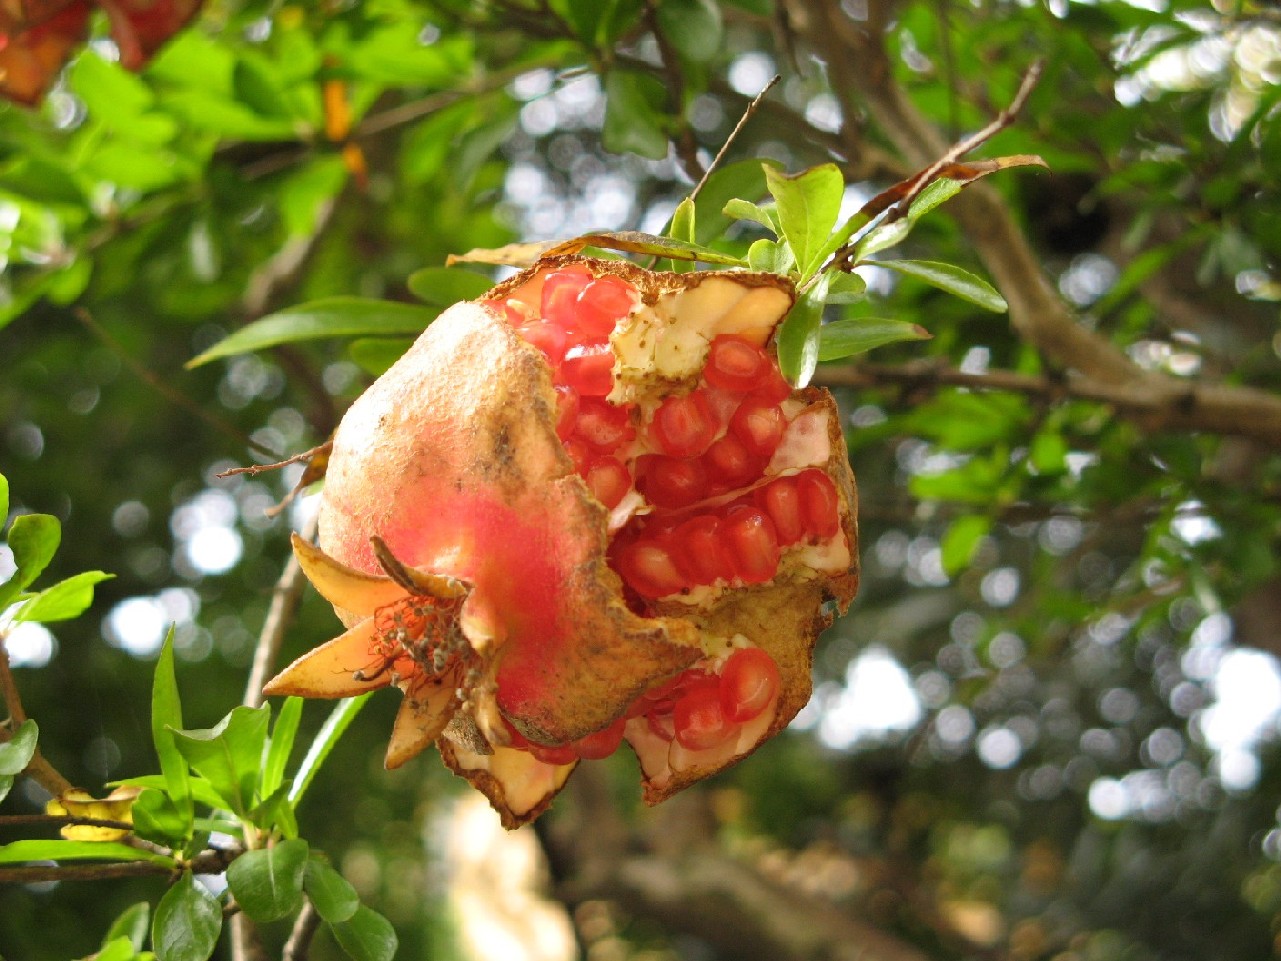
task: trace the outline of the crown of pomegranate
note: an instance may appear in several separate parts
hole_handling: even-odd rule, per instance
[[[645,801],[654,803],[742,758],[785,726],[810,697],[811,648],[834,606],[844,611],[857,589],[856,495],[835,404],[825,390],[792,390],[778,371],[771,338],[796,297],[789,279],[749,272],[657,273],[622,262],[558,256],[497,285],[484,299],[445,310],[401,359],[351,406],[335,435],[321,504],[319,547],[294,539],[302,569],[350,629],[295,661],[267,686],[267,693],[339,698],[394,684],[405,693],[386,759],[396,767],[435,741],[446,764],[484,792],[511,828],[543,812],[579,760],[605,757],[627,741],[640,760]]]

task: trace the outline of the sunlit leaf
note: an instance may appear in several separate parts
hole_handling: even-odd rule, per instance
[[[0,743],[0,776],[16,776],[25,770],[35,753],[38,739],[38,726],[36,720],[28,718],[22,723],[9,741]]]
[[[813,285],[802,294],[782,324],[776,338],[780,371],[797,389],[807,386],[818,363],[822,316],[826,298],[828,275],[821,275]]]
[[[777,235],[780,231],[778,220],[777,208],[772,206],[764,206],[736,198],[729,201],[723,206],[723,213],[729,218],[754,222],[772,231]]]
[[[371,695],[367,693],[350,698],[344,698],[337,703],[310,746],[294,778],[288,795],[290,802],[296,806],[303,796],[334,746]]]
[[[334,297],[308,303],[269,315],[242,328],[187,363],[187,367],[194,368],[219,358],[256,351],[281,344],[328,338],[419,333],[436,317],[437,311],[411,304],[353,297]]]
[[[226,873],[227,883],[237,903],[251,919],[261,922],[273,921],[294,913],[301,907],[303,875],[310,848],[305,840],[296,839],[282,841],[268,848],[248,851],[236,858],[229,866]]]
[[[987,310],[1000,313],[1008,310],[1008,304],[998,291],[986,281],[970,272],[954,265],[940,262],[909,260],[894,260],[890,261],[874,261],[876,265],[916,278]]]
[[[853,273],[833,272],[829,282],[827,300],[828,304],[847,304],[859,302],[865,298],[867,284],[860,275]]]
[[[14,617],[15,622],[20,621],[47,623],[65,620],[77,617],[87,609],[93,601],[95,585],[114,576],[100,571],[89,571],[75,575],[39,592],[25,602]]]
[[[875,348],[902,341],[929,339],[931,334],[919,325],[899,320],[874,318],[839,319],[821,327],[818,360],[830,361],[866,352]]]
[[[175,731],[175,745],[193,769],[206,778],[231,810],[244,816],[253,805],[270,712],[270,707],[252,708],[240,706],[235,708],[212,729]]]
[[[56,552],[61,539],[61,525],[55,517],[45,514],[24,514],[13,520],[7,538],[16,570],[8,581],[0,585],[0,609],[1,611],[44,571]]]
[[[776,202],[780,229],[795,259],[803,282],[812,275],[822,263],[823,249],[836,224],[845,188],[843,177],[835,164],[824,164],[791,176],[767,167],[765,173],[769,190]]]
[[[156,909],[152,927],[152,945],[159,961],[207,961],[214,951],[222,925],[222,910],[218,901],[195,882],[190,871],[184,871],[180,878],[162,897]]]
[[[261,791],[264,796],[272,795],[283,783],[285,769],[294,745],[296,734],[302,717],[303,699],[296,697],[287,697],[281,707],[277,718],[271,730],[270,740],[261,780]]]
[[[778,167],[775,163],[748,159],[723,165],[711,173],[695,199],[696,215],[696,242],[706,245],[719,238],[731,224],[733,219],[725,208],[736,199],[753,204],[767,195],[764,167],[768,165]]]
[[[0,846],[0,864],[12,864],[45,861],[66,862],[92,860],[146,862],[168,865],[177,865],[175,859],[166,855],[116,842],[58,840],[19,840]]]
[[[184,822],[181,829],[182,836],[189,834],[193,808],[188,763],[176,745],[174,731],[183,727],[181,702],[176,680],[173,649],[174,631],[171,625],[166,635],[159,654],[153,675],[151,706],[151,734],[164,780],[165,790],[176,814]]]

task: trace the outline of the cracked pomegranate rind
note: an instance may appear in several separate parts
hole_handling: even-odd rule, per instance
[[[791,391],[779,373],[769,339],[795,299],[790,281],[772,275],[745,273],[656,274],[620,261],[553,258],[499,285],[480,302],[445,311],[396,364],[352,405],[335,435],[320,515],[320,546],[294,543],[304,570],[350,630],[298,660],[268,685],[268,692],[337,697],[394,684],[406,694],[387,761],[398,765],[435,740],[447,765],[485,793],[509,827],[528,822],[545,809],[579,760],[607,756],[625,739],[640,758],[646,800],[653,803],[745,756],[787,724],[809,697],[811,646],[836,606],[843,611],[857,590],[856,498],[835,404],[824,390]]]

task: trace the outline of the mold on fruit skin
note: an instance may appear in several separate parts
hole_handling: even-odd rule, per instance
[[[387,761],[397,765],[436,739],[445,762],[486,794],[510,827],[533,820],[560,788],[575,764],[542,763],[519,745],[564,745],[617,723],[643,694],[693,666],[710,664],[729,638],[744,637],[776,660],[782,680],[776,701],[721,750],[695,751],[652,742],[629,720],[623,733],[641,758],[646,800],[654,803],[746,754],[788,723],[809,697],[810,650],[832,599],[844,610],[858,585],[854,490],[834,405],[824,391],[797,392],[787,404],[827,427],[823,468],[839,490],[841,530],[828,544],[796,548],[770,583],[723,590],[696,605],[681,596],[638,605],[608,563],[609,540],[633,512],[649,510],[633,490],[610,512],[592,496],[556,432],[557,400],[548,363],[495,309],[462,303],[445,311],[399,361],[352,405],[335,436],[320,520],[320,549],[300,547],[305,570],[351,628],[344,636],[299,659],[269,685],[268,692],[340,697],[393,683],[407,694]],[[646,327],[645,343],[662,342],[664,328],[685,317],[679,340],[706,348],[713,334],[728,332],[765,342],[794,299],[787,280],[759,274],[657,274],[623,262],[560,257],[516,276],[487,295],[485,303],[537,303],[546,273],[566,264],[585,264],[594,276],[619,276],[637,288],[641,302],[610,338]],[[463,589],[458,624],[471,649],[437,677],[400,676],[393,670],[366,681],[374,611],[399,594],[370,541],[375,536],[414,577],[446,576]],[[638,395],[658,384],[679,394],[699,375],[682,348],[680,366],[627,379],[616,362],[617,383]],[[738,319],[728,307],[759,290]],[[803,555],[826,559],[818,572],[798,560]],[[775,460],[789,473],[786,437]],[[701,317],[710,317],[710,330],[693,330]],[[761,320],[765,300],[773,318]]]

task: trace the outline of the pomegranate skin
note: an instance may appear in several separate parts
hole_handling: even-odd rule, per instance
[[[638,600],[610,566],[610,543],[622,527],[648,510],[635,492],[609,511],[593,497],[557,433],[558,408],[549,361],[506,320],[508,297],[538,305],[545,274],[569,266],[627,281],[639,294],[638,310],[611,337],[617,383],[609,402],[630,406],[635,429],[619,458],[644,456],[647,425],[640,422],[662,397],[694,389],[699,376],[680,352],[728,331],[763,347],[795,298],[789,281],[771,275],[716,272],[671,275],[646,271],[624,262],[571,257],[547,260],[499,285],[479,303],[458,304],[442,313],[403,357],[351,405],[334,437],[320,513],[319,547],[295,545],[305,572],[350,628],[346,634],[298,659],[267,686],[267,693],[338,697],[392,684],[406,693],[386,762],[395,767],[435,741],[446,764],[487,795],[509,828],[528,822],[544,810],[575,766],[539,762],[527,749],[575,742],[627,717],[623,735],[641,760],[645,801],[653,804],[743,757],[785,726],[809,699],[812,642],[831,621],[830,600],[843,611],[857,590],[856,494],[835,404],[825,390],[795,391],[788,400],[789,425],[768,468],[785,474],[819,468],[832,480],[840,505],[840,528],[832,538],[795,546],[768,583],[700,588],[690,595]],[[716,671],[737,646],[761,647],[777,664],[781,681],[775,702],[716,750],[689,751],[659,736],[633,707],[642,696],[689,669]],[[418,662],[451,652],[435,675],[401,677],[384,666],[414,663],[402,653],[371,666],[371,650],[385,651],[389,642],[372,625],[408,584],[446,603],[456,620],[443,616],[413,650]],[[663,337],[665,323],[672,331],[651,368],[633,348]],[[375,537],[403,570],[397,575],[375,548]]]

